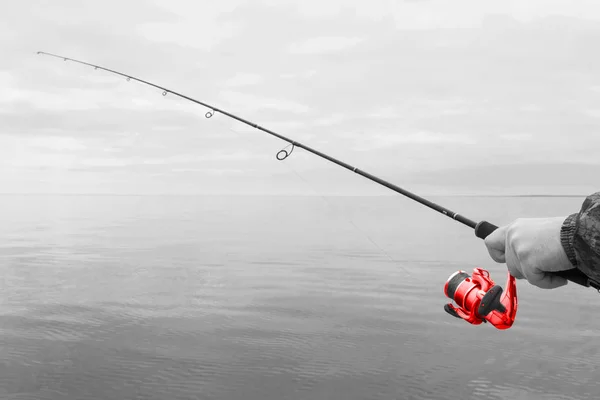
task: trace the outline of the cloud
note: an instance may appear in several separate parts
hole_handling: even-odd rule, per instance
[[[225,90],[220,93],[220,97],[224,100],[228,107],[243,110],[247,112],[265,109],[295,113],[306,113],[311,110],[309,106],[281,98],[276,99],[247,93]]]
[[[496,185],[500,187],[519,187],[526,192],[528,186],[549,187],[557,184],[564,187],[594,185],[594,181],[598,164],[576,163],[564,163],[560,165],[546,162],[547,163],[522,163],[514,164],[506,163],[492,166],[482,165],[478,168],[457,168],[449,167],[443,170],[422,172],[415,171],[411,177],[407,178],[409,182],[417,182],[423,184],[434,184],[438,182],[446,181],[452,185],[476,188],[481,185]]]
[[[390,133],[382,134],[369,134],[361,135],[355,142],[354,151],[372,151],[381,148],[413,144],[427,145],[434,144],[472,145],[477,143],[475,138],[468,135],[450,134],[439,132],[416,131],[418,132],[399,133],[395,134]]]
[[[255,85],[259,84],[264,80],[261,76],[257,74],[247,73],[237,73],[236,75],[229,79],[224,82],[224,86],[232,87],[243,86]]]
[[[501,134],[499,135],[499,139],[509,141],[528,141],[533,140],[533,135],[529,133],[508,133],[506,134]]]
[[[176,173],[197,173],[211,175],[220,176],[224,176],[235,175],[242,176],[248,173],[248,169],[242,169],[220,168],[173,168],[169,171]]]
[[[328,115],[323,117],[317,118],[312,121],[312,124],[316,125],[320,125],[327,126],[340,124],[350,119],[351,117],[343,113],[333,113],[335,114]]]
[[[317,54],[343,50],[347,49],[363,41],[363,38],[347,37],[317,37],[304,40],[300,43],[292,43],[289,47],[289,52],[293,54]]]
[[[195,49],[210,50],[219,45],[224,39],[232,37],[239,34],[240,28],[232,23],[217,23],[216,21],[207,19],[206,16],[202,17],[202,13],[198,13],[193,21],[179,21],[175,23],[149,23],[141,24],[136,26],[137,31],[144,37],[158,43],[176,43],[179,45]],[[199,25],[203,29],[199,32]]]
[[[600,109],[584,109],[586,110],[582,110],[582,113],[593,118],[600,118]]]
[[[51,150],[56,151],[76,151],[83,150],[87,149],[87,146],[83,145],[81,141],[75,139],[70,137],[56,137],[49,136],[45,137],[32,137],[27,139],[27,145],[36,148]]]
[[[304,79],[313,77],[317,72],[316,70],[312,69],[309,70],[304,72],[298,73],[284,73],[280,74],[280,78],[285,79],[291,79],[304,78]]]
[[[192,1],[110,2],[93,5],[67,0],[58,6],[49,2],[16,3],[0,15],[0,31],[13,34],[0,37],[3,54],[10,55],[0,59],[0,181],[25,191],[36,187],[85,188],[103,190],[154,190],[150,174],[168,189],[188,191],[198,190],[193,174],[201,174],[203,182],[217,192],[221,188],[216,170],[229,171],[241,191],[264,189],[281,178],[273,174],[274,152],[288,144],[219,114],[209,120],[203,117],[208,109],[149,87],[82,66],[34,55],[38,49],[82,59],[137,76],[221,108],[366,169],[385,174],[408,169],[423,172],[511,163],[598,163],[598,98],[600,55],[593,50],[600,36],[600,10],[594,3],[549,1],[517,2],[441,1],[399,2],[377,1],[223,1],[204,4]],[[337,181],[334,167],[298,150],[283,165],[344,185],[354,185],[353,181]],[[256,173],[244,175],[231,172],[247,170],[250,162]]]

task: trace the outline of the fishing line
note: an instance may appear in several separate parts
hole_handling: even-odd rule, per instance
[[[282,161],[291,155],[294,149],[298,147],[379,184],[422,204],[456,221],[473,229],[476,237],[484,239],[499,227],[484,220],[476,222],[457,213],[410,192],[400,187],[359,169],[303,144],[226,111],[172,90],[124,73],[82,61],[46,52],[38,51],[37,54],[44,55],[89,66],[96,70],[100,69],[124,77],[128,81],[136,81],[156,88],[162,91],[163,96],[170,94],[177,96],[210,109],[205,114],[205,118],[211,118],[217,111],[233,119],[255,128],[289,143],[286,147],[279,151],[276,155],[277,160]],[[585,287],[592,287],[600,291],[600,283],[591,279],[576,267],[569,270],[553,273]],[[487,279],[484,270],[481,274],[482,283]]]

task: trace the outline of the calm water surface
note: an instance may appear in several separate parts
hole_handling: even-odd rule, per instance
[[[442,288],[447,277],[457,270],[484,266],[504,287],[506,268],[490,259],[483,244],[470,229],[401,196],[366,198],[23,196],[0,196],[0,399],[261,399],[595,399],[600,398],[600,294],[574,285],[547,292],[519,282],[520,307],[514,327],[502,332],[490,326],[473,326],[445,314]],[[500,225],[518,217],[565,215],[578,210],[583,198],[452,198],[432,199],[475,220],[487,219]]]

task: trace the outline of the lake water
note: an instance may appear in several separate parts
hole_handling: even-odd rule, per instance
[[[342,399],[600,399],[600,296],[596,291],[571,284],[556,290],[541,290],[519,280],[519,309],[514,327],[501,332],[488,324],[473,326],[444,313],[443,285],[450,274],[459,269],[487,268],[498,283],[505,286],[506,266],[493,262],[471,229],[402,196],[378,197],[266,197],[0,196],[0,399],[225,399],[229,400]],[[500,198],[451,197],[431,199],[470,218],[503,225],[518,217],[556,216],[578,211],[583,198]]]

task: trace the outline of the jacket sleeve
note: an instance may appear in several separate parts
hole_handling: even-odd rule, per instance
[[[600,281],[600,191],[588,196],[583,203],[579,212],[569,215],[563,223],[560,236],[562,245],[569,259],[573,265],[593,280]]]

